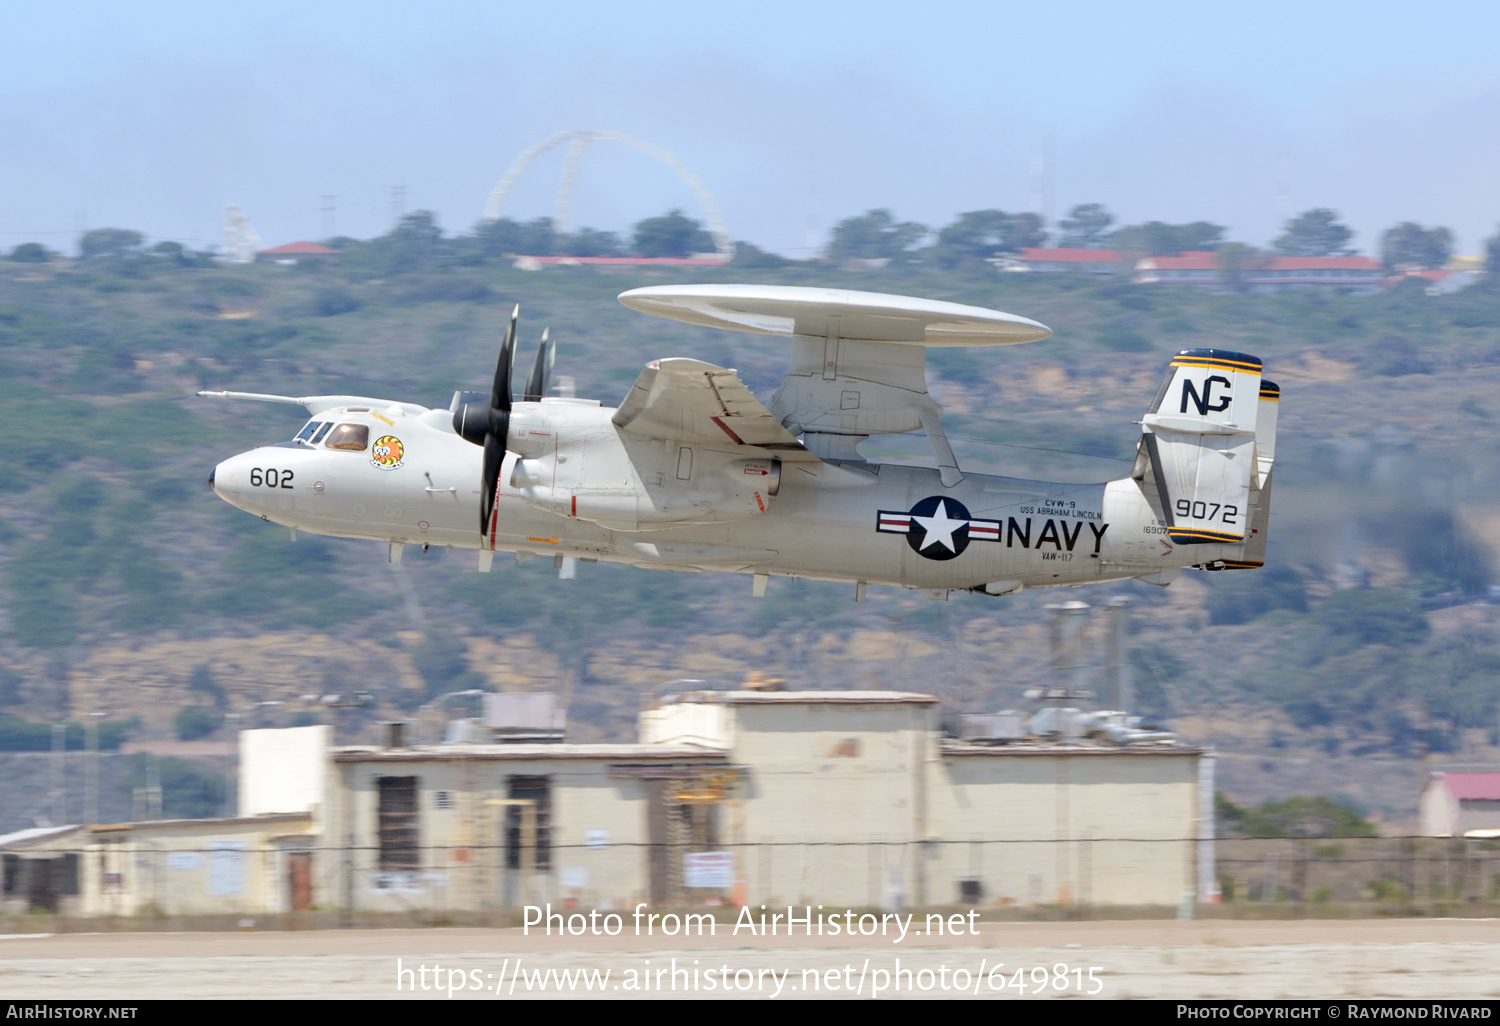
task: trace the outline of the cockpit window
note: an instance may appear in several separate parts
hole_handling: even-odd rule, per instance
[[[323,437],[324,433],[334,426],[326,420],[319,420],[315,417],[303,426],[301,431],[297,432],[297,437],[292,441],[299,441],[305,446],[317,446],[319,438]]]
[[[369,429],[367,425],[347,424],[340,424],[329,433],[325,444],[326,448],[333,449],[355,451],[362,451],[367,448]]]

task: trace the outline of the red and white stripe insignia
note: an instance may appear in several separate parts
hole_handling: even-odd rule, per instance
[[[1000,522],[994,521],[970,520],[969,525],[969,538],[977,540],[1000,541]]]

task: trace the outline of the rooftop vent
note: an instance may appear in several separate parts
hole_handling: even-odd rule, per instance
[[[566,713],[554,692],[493,694],[484,695],[483,727],[491,732],[492,740],[503,743],[551,743],[563,741],[565,736]]]

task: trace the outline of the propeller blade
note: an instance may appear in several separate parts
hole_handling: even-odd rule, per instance
[[[499,353],[489,402],[475,401],[463,404],[454,412],[453,423],[455,431],[466,440],[483,448],[480,522],[481,538],[488,535],[498,487],[498,479],[507,448],[509,423],[513,400],[511,384],[513,373],[516,329],[519,311],[518,305],[513,310]]]
[[[538,402],[549,393],[553,366],[555,362],[556,347],[549,337],[550,329],[545,329],[538,349],[535,363],[523,396],[523,401]]]
[[[505,455],[504,434],[492,432],[485,437],[483,459],[480,528],[481,537],[488,537],[492,514],[495,502],[499,475]],[[508,412],[505,417],[508,422]]]
[[[516,329],[519,311],[518,304],[514,309],[500,351],[491,396],[492,420],[494,411],[509,411],[512,404],[512,391],[511,384],[513,373]]]

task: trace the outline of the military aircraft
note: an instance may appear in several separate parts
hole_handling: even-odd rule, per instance
[[[751,575],[756,597],[774,576],[848,582],[858,602],[869,584],[917,589],[938,600],[957,590],[1004,596],[1024,589],[1135,578],[1166,586],[1186,567],[1213,570],[1257,568],[1264,562],[1279,391],[1255,357],[1210,348],[1179,351],[1143,417],[1136,459],[1128,476],[1097,484],[1060,484],[965,473],[959,467],[924,379],[925,347],[1017,344],[1045,339],[1051,329],[1024,317],[982,308],[909,297],[822,288],[749,285],[684,285],[632,289],[618,298],[631,309],[697,325],[783,337],[792,343],[791,367],[779,390],[762,404],[733,370],[685,357],[648,363],[619,407],[550,394],[556,343],[544,337],[519,400],[513,397],[516,312],[503,339],[490,394],[456,391],[448,409],[349,395],[294,397],[222,391],[198,394],[301,404],[312,416],[293,439],[241,453],[216,465],[208,482],[222,500],[298,532],[382,541],[396,563],[408,544],[477,550],[477,569],[489,572],[495,552],[512,552],[518,562],[550,554],[559,566],[602,560],[676,572],[720,571]],[[867,463],[856,449],[868,436],[924,430],[936,467]]]

